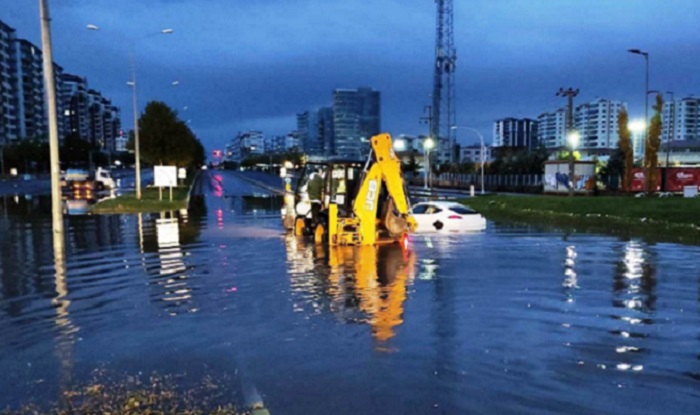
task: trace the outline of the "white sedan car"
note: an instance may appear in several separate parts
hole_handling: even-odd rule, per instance
[[[480,231],[486,229],[486,220],[482,215],[470,208],[459,203],[446,201],[429,201],[415,204],[412,209],[414,218],[416,219],[418,227],[416,232],[453,231]]]

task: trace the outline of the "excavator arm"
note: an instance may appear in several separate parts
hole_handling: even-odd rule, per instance
[[[387,230],[392,240],[396,240],[400,237],[416,228],[416,223],[410,212],[410,208],[401,171],[401,163],[394,151],[390,134],[379,134],[371,138],[372,151],[369,157],[361,186],[356,196],[353,206],[354,215],[359,221],[362,245],[376,244],[377,224]],[[377,211],[383,183],[388,195],[385,207],[386,212],[381,218],[377,219]]]

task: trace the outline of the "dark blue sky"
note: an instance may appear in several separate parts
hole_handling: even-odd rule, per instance
[[[382,128],[393,134],[423,134],[428,128],[417,121],[430,100],[434,57],[435,5],[433,0],[377,0],[370,2],[338,0],[52,0],[54,59],[69,72],[88,77],[89,85],[109,97],[121,108],[124,128],[132,126],[130,91],[128,87],[130,44],[136,44],[140,107],[150,100],[162,100],[178,110],[209,149],[220,147],[240,130],[259,129],[268,134],[283,134],[296,128],[295,114],[308,108],[329,105],[333,88],[370,86],[382,92]],[[580,87],[578,102],[604,97],[627,101],[633,117],[643,115],[644,83],[644,58],[626,52],[630,47],[650,51],[651,89],[673,90],[677,97],[700,93],[700,1],[691,0],[455,0],[455,41],[457,49],[457,124],[478,128],[490,142],[493,120],[507,116],[534,117],[565,103],[554,94],[559,87]],[[38,0],[0,0],[0,19],[18,30],[18,35],[40,45]],[[459,140],[472,143],[477,138],[461,130]],[[164,28],[174,28],[175,34],[148,36]],[[86,24],[100,25],[101,31],[87,31]],[[181,81],[177,87],[170,86],[173,80]]]

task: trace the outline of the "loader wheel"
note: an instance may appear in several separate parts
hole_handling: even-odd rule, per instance
[[[315,229],[314,234],[314,243],[319,244],[323,243],[326,234],[324,226],[322,224],[318,224]]]
[[[305,222],[303,218],[299,217],[295,219],[295,224],[294,228],[295,232],[295,236],[302,236],[304,233],[305,226]]]

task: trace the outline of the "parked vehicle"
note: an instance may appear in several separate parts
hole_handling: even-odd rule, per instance
[[[412,213],[418,225],[416,232],[455,231],[483,231],[486,227],[486,221],[484,217],[476,211],[464,205],[455,202],[443,201],[420,202],[413,206]]]

